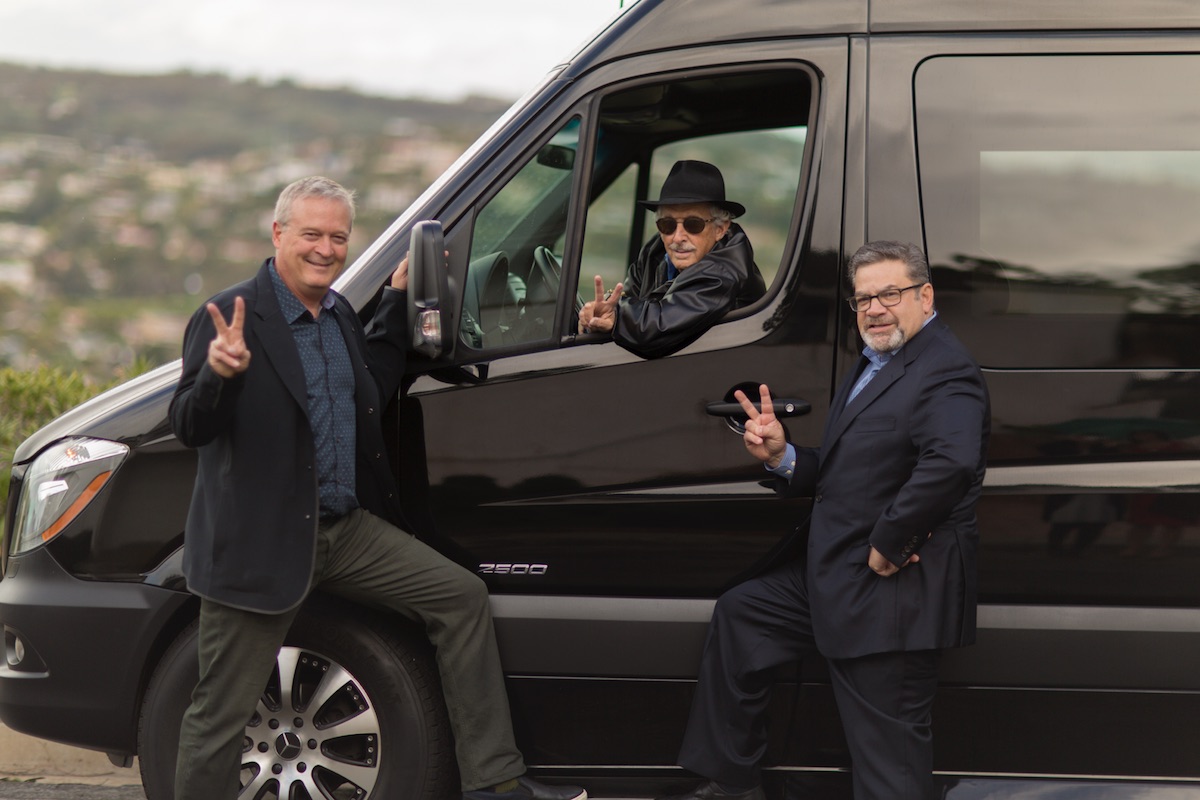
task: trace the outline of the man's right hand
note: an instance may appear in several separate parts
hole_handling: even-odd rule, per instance
[[[782,425],[774,414],[773,405],[768,387],[764,384],[760,386],[760,397],[761,413],[741,390],[735,391],[734,395],[747,415],[748,419],[745,425],[744,442],[749,453],[772,469],[778,466],[786,450],[787,443]]]
[[[208,363],[211,369],[224,379],[231,378],[245,371],[249,365],[251,353],[246,347],[243,335],[244,318],[245,314],[244,301],[241,297],[235,297],[232,320],[227,324],[216,304],[208,303],[206,307],[215,327],[216,335],[210,343],[208,353]]]

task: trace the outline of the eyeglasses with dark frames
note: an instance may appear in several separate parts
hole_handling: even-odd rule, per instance
[[[924,286],[926,282],[921,282],[907,287],[887,289],[877,294],[871,295],[856,295],[846,299],[852,310],[860,313],[868,310],[873,300],[878,299],[883,307],[893,307],[899,304],[902,298],[903,292]]]
[[[670,235],[674,233],[678,224],[682,224],[685,231],[689,234],[695,235],[701,233],[709,223],[713,222],[713,218],[706,219],[694,216],[689,216],[681,220],[669,217],[662,217],[657,219],[655,224],[659,232],[664,235]]]

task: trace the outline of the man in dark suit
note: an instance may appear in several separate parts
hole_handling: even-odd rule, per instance
[[[515,747],[486,589],[480,579],[407,534],[386,457],[380,417],[403,377],[407,342],[407,259],[394,272],[366,334],[349,302],[329,288],[345,264],[354,212],[353,195],[333,181],[315,176],[288,185],[278,198],[272,230],[276,256],[265,261],[254,278],[223,291],[194,314],[185,333],[182,375],[169,411],[173,428],[181,443],[198,449],[199,467],[185,531],[184,569],[190,590],[201,597],[199,638],[200,679],[182,723],[175,786],[175,800],[231,800],[238,795],[243,734],[297,610],[312,587],[382,606],[421,622],[433,643],[454,738],[465,798],[472,800],[582,800],[587,794],[576,787],[548,787],[524,777],[524,761]],[[391,786],[391,796],[403,797],[408,787]]]
[[[875,241],[858,249],[848,266],[859,330],[865,343],[862,360],[835,395],[820,448],[793,448],[774,413],[768,388],[761,386],[761,412],[737,392],[748,417],[744,439],[748,451],[779,477],[779,492],[814,497],[805,560],[781,566],[732,589],[717,601],[701,665],[697,691],[680,755],[680,764],[710,780],[673,800],[761,800],[759,763],[767,745],[763,719],[775,666],[818,653],[826,657],[851,756],[856,800],[928,800],[933,796],[931,716],[940,650],[973,643],[975,634],[977,524],[975,510],[983,481],[990,416],[987,389],[976,363],[936,315],[927,259],[915,245]]]

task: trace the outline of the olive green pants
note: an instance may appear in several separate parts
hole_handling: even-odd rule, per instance
[[[507,696],[498,655],[486,589],[480,579],[406,533],[360,509],[319,530],[313,585],[333,594],[384,607],[422,623],[435,649],[464,791],[495,785],[523,774],[526,768],[513,740]],[[200,678],[181,726],[175,785],[175,800],[232,800],[237,797],[244,731],[274,667],[276,657],[297,611],[265,615],[202,599],[199,636]]]

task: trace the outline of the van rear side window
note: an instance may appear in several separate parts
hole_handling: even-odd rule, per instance
[[[1200,120],[1191,91],[1181,95],[1169,87],[1194,87],[1200,79],[1200,58],[1184,55],[1061,56],[933,58],[918,68],[915,85],[921,184],[928,249],[940,308],[956,323],[964,340],[985,366],[1004,368],[1110,368],[1171,369],[1200,367],[1200,349],[1192,344],[1200,333]]]
[[[1194,372],[1200,358],[1200,123],[1192,88],[1200,78],[1200,59],[1192,55],[1113,55],[934,57],[917,68],[915,86],[922,210],[938,308],[986,370],[994,407],[989,457],[990,489],[980,503],[980,597],[998,603],[1193,607],[1195,603],[1195,577],[1178,567],[1195,555],[1194,531],[1200,496],[1180,489],[1200,449]]]

